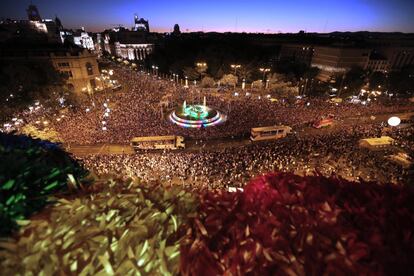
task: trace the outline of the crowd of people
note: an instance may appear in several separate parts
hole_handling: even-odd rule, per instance
[[[360,128],[351,128],[339,133],[323,135],[316,135],[304,137],[289,136],[278,141],[251,144],[243,147],[234,147],[212,151],[153,153],[129,155],[92,155],[81,158],[85,165],[97,173],[103,175],[107,174],[124,175],[131,177],[137,177],[146,181],[159,180],[169,185],[185,185],[218,188],[241,187],[254,176],[273,171],[288,171],[303,175],[318,173],[327,176],[335,174],[346,179],[396,183],[407,183],[410,176],[407,170],[388,159],[387,155],[392,153],[392,149],[385,153],[359,148],[358,139],[365,137],[366,131],[373,135],[382,133],[379,126],[371,126],[369,130]],[[410,137],[400,133],[397,143],[403,143]],[[408,150],[414,151],[412,144]],[[413,129],[404,133],[409,135]]]
[[[56,129],[64,143],[90,145],[105,143],[129,143],[133,137],[165,135],[179,135],[207,143],[212,139],[223,139],[248,136],[252,127],[281,124],[291,126],[295,131],[286,138],[275,141],[230,147],[222,149],[206,150],[201,146],[198,151],[180,151],[148,152],[129,155],[93,155],[81,157],[86,167],[100,174],[121,174],[150,181],[156,178],[170,185],[201,185],[212,188],[239,187],[256,175],[272,171],[292,171],[299,174],[320,173],[327,176],[335,174],[345,178],[371,180],[382,182],[406,183],[410,177],[409,172],[386,157],[393,152],[376,152],[358,147],[358,139],[381,136],[384,127],[374,121],[361,124],[344,124],[329,132],[299,133],[303,128],[329,114],[339,122],[351,117],[366,117],[385,113],[413,111],[412,105],[403,101],[395,100],[393,104],[387,105],[374,100],[368,105],[357,105],[349,103],[333,104],[321,99],[309,99],[290,102],[280,99],[276,102],[263,97],[242,94],[236,95],[230,92],[210,93],[193,87],[185,88],[168,80],[164,80],[114,64],[115,76],[123,87],[122,91],[107,93],[97,93],[80,105],[71,109],[57,120],[50,120],[48,127]],[[199,129],[182,128],[168,121],[168,112],[183,103],[202,103],[203,97],[207,97],[207,104],[227,114],[227,121],[221,125]],[[395,129],[391,131],[399,146],[411,155],[414,151],[413,127],[402,129]]]
[[[211,139],[248,135],[252,127],[282,124],[294,127],[304,124],[308,124],[329,114],[333,114],[337,119],[360,115],[371,115],[382,113],[409,110],[410,105],[399,103],[387,106],[373,102],[368,106],[346,103],[335,105],[319,99],[306,100],[299,103],[273,102],[266,97],[248,96],[243,95],[237,96],[225,92],[221,95],[204,92],[194,88],[185,88],[167,80],[157,80],[153,77],[122,67],[117,67],[114,76],[123,84],[123,90],[119,92],[95,94],[83,107],[72,110],[63,120],[53,122],[53,126],[62,136],[63,142],[77,144],[116,143],[128,143],[133,137],[163,135],[179,135],[190,138]],[[193,129],[183,128],[173,124],[168,119],[169,108],[159,104],[167,102],[170,107],[176,107],[180,105],[186,100],[187,104],[193,102],[202,103],[204,95],[207,99],[207,105],[218,109],[227,114],[227,120],[225,124],[201,129]]]

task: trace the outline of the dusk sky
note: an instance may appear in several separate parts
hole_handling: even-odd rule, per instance
[[[57,14],[66,28],[78,28],[83,26],[89,31],[100,31],[120,24],[126,27],[132,27],[134,13],[149,20],[151,31],[170,31],[175,23],[179,24],[182,31],[212,31],[263,32],[267,33],[288,32],[297,32],[302,29],[311,32],[356,31],[364,30],[373,31],[391,31],[414,32],[414,0],[284,0],[204,0],[182,1],[172,0],[38,0],[33,0],[32,3],[38,6],[42,18],[53,18]],[[31,1],[25,0],[0,0],[0,18],[26,19],[25,9]]]

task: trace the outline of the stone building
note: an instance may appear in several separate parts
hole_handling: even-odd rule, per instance
[[[317,67],[321,70],[318,76],[319,80],[327,80],[331,77],[335,75],[344,73],[353,67],[358,67],[365,68],[368,61],[371,50],[367,49],[350,47],[334,46],[315,46],[314,49],[314,53],[312,59],[311,66]]]
[[[121,58],[130,60],[141,61],[145,60],[148,55],[152,53],[154,49],[154,45],[148,37],[149,30],[149,26],[148,22],[142,18],[140,20],[136,15],[134,19],[135,24],[132,29],[128,29],[121,27],[106,31],[99,35],[100,44],[97,48],[101,49],[102,51]]]
[[[87,50],[83,49],[83,50],[60,52],[54,52],[50,53],[50,59],[55,69],[66,76],[66,84],[68,89],[78,94],[91,93],[102,84],[98,81],[100,74],[96,55]]]

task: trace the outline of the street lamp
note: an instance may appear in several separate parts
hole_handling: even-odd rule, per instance
[[[263,73],[263,81],[265,78],[265,76],[267,72],[270,72],[270,68],[262,68],[258,69]]]
[[[234,73],[236,76],[237,70],[237,69],[241,67],[241,65],[239,64],[232,64],[230,65],[233,70],[234,68]]]
[[[200,74],[200,81],[202,78],[202,73],[206,71],[207,69],[207,63],[205,62],[197,62],[196,65],[198,67],[198,71]]]
[[[207,65],[207,63],[203,62],[198,62],[196,63],[197,67],[206,67]]]
[[[158,75],[158,66],[154,65],[152,65],[153,73],[153,74]]]

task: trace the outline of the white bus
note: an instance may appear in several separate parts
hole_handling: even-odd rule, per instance
[[[291,132],[292,128],[288,126],[282,126],[272,126],[264,127],[252,128],[251,131],[251,138],[250,136],[251,141],[252,141],[273,140],[285,137]]]
[[[136,151],[139,150],[163,149],[172,149],[172,150],[185,148],[184,137],[180,136],[151,136],[147,137],[136,137],[131,140],[131,145]]]

